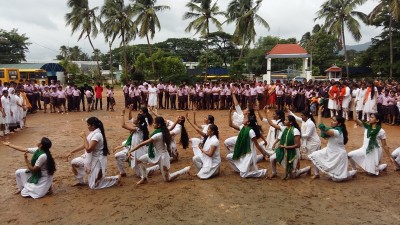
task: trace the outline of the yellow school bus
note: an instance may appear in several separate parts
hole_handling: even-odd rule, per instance
[[[18,83],[20,78],[20,74],[19,69],[15,68],[0,68],[0,79],[4,85],[4,82],[9,82],[13,81],[17,83]]]
[[[45,70],[41,69],[19,69],[21,79],[26,80],[31,80],[33,79],[37,81],[37,84],[41,84],[42,81],[45,81],[46,84],[48,84],[48,80],[47,73]]]

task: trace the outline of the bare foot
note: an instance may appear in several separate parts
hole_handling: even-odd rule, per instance
[[[117,175],[118,183],[117,181],[117,186],[122,186],[121,179],[122,175]],[[126,174],[125,175],[126,177]]]
[[[277,177],[277,173],[272,173],[270,177],[268,178],[271,179],[276,178]]]
[[[87,185],[84,183],[78,183],[80,182],[76,183],[70,186],[72,186],[73,187],[78,187]]]
[[[320,177],[320,175],[315,175],[310,178],[312,179],[319,179]]]
[[[47,194],[48,195],[52,195],[53,193],[52,186],[51,186],[48,191]]]
[[[136,185],[139,185],[147,183],[147,179],[146,178],[142,178],[140,181],[136,182]]]
[[[14,192],[14,195],[17,195],[21,193],[21,190],[18,190]]]

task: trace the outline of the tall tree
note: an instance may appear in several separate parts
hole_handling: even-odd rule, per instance
[[[269,30],[270,28],[268,23],[262,17],[257,14],[257,12],[261,6],[262,0],[256,0],[255,2],[252,0],[233,0],[228,4],[227,15],[227,22],[230,23],[235,22],[236,24],[235,30],[233,34],[233,40],[237,45],[241,45],[242,47],[239,60],[243,57],[243,53],[244,49],[248,48],[252,42],[255,42],[256,33],[255,28],[255,23],[259,24],[263,26]]]
[[[232,41],[232,35],[224,32],[222,31],[217,31],[219,32],[214,32],[209,34],[209,44],[211,49],[222,58],[224,66],[225,67],[227,67],[227,63],[232,64],[234,60],[238,58],[240,54],[240,52]]]
[[[162,11],[170,9],[170,7],[165,5],[156,5],[157,0],[135,0],[132,6],[134,13],[138,16],[134,22],[134,27],[138,27],[138,35],[142,38],[146,37],[147,43],[148,43],[149,57],[153,56],[152,55],[152,49],[149,38],[153,39],[156,31],[157,27],[160,32],[161,28],[160,22],[157,15],[157,12],[162,12]],[[152,65],[153,73],[155,73],[154,61],[152,59]]]
[[[28,47],[31,43],[28,42],[29,38],[24,35],[26,34],[18,34],[18,30],[16,29],[12,29],[9,33],[5,30],[0,29],[0,63],[20,63],[25,60],[25,53],[28,52]]]
[[[318,75],[333,64],[337,62],[336,61],[338,51],[337,46],[335,42],[336,38],[334,35],[329,34],[317,24],[313,28],[312,32],[308,32],[303,35],[300,41],[300,45],[306,49],[306,50],[312,54],[312,59],[311,63],[313,67],[318,67],[318,73],[312,75]]]
[[[188,32],[195,30],[195,34],[199,33],[205,37],[206,43],[206,51],[205,76],[207,76],[208,70],[208,58],[209,44],[208,42],[210,30],[209,28],[210,22],[214,24],[218,30],[218,31],[222,31],[222,25],[220,21],[215,16],[221,15],[225,16],[225,12],[220,11],[216,1],[213,5],[211,0],[192,0],[185,5],[190,10],[184,14],[183,19],[193,19],[186,28],[185,31]]]
[[[117,36],[122,39],[120,44],[123,48],[124,68],[124,73],[127,73],[129,69],[129,64],[127,59],[126,46],[129,42],[135,38],[137,33],[132,20],[134,13],[132,7],[129,5],[125,5],[124,0],[105,0],[103,7],[101,9],[101,18],[104,18],[105,20],[102,24],[101,28],[109,45],[110,51],[110,67],[111,77],[113,77],[112,70],[113,72],[112,61],[111,47]],[[129,76],[124,76],[127,78]]]
[[[361,40],[362,35],[360,31],[360,24],[356,18],[360,19],[362,22],[366,23],[368,22],[367,15],[361,12],[355,10],[356,7],[364,4],[368,0],[328,0],[321,5],[321,9],[317,12],[317,16],[314,20],[321,19],[325,19],[323,27],[325,29],[331,34],[336,35],[339,48],[344,50],[346,70],[347,77],[349,77],[349,61],[347,52],[346,48],[345,33],[345,27],[349,31],[352,36],[357,42]]]
[[[72,34],[80,30],[80,34],[78,38],[78,42],[84,35],[88,40],[94,52],[95,50],[92,42],[91,37],[95,38],[98,34],[98,30],[97,25],[100,24],[100,20],[95,13],[98,9],[98,7],[91,8],[90,10],[88,0],[68,0],[67,4],[71,11],[65,15],[66,25],[71,26]],[[101,78],[101,68],[99,62],[99,58],[96,59],[98,70],[99,75]]]
[[[393,21],[394,19],[397,23],[399,21],[400,17],[400,0],[380,0],[378,4],[372,11],[368,16],[370,23],[374,24],[375,23],[376,25],[376,20],[380,20],[377,18],[384,16],[388,18],[389,24],[388,31],[389,29],[389,40],[390,62],[390,71],[389,73],[390,79],[393,75],[393,31],[392,33],[393,27]]]

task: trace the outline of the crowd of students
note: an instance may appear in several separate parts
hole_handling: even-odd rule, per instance
[[[400,170],[400,147],[391,152],[386,142],[387,137],[382,125],[385,121],[385,116],[364,106],[372,99],[378,107],[379,86],[371,82],[367,83],[367,88],[348,88],[346,81],[336,82],[310,85],[299,92],[304,92],[316,89],[319,93],[310,95],[320,96],[315,112],[310,111],[312,104],[307,104],[308,100],[304,100],[304,108],[297,105],[282,103],[278,99],[281,95],[280,91],[294,86],[288,83],[275,85],[276,102],[268,101],[263,108],[264,95],[253,105],[247,101],[243,102],[240,95],[241,84],[228,84],[230,93],[240,93],[231,95],[232,101],[229,114],[229,126],[238,131],[238,134],[227,139],[223,143],[227,150],[226,159],[234,171],[242,178],[274,178],[278,176],[276,165],[280,164],[284,169],[283,179],[297,178],[304,174],[311,174],[313,169],[313,179],[319,179],[321,171],[334,181],[343,181],[351,179],[357,173],[357,166],[370,175],[378,175],[388,167],[382,161],[383,153],[387,154],[396,170]],[[133,115],[134,104],[128,104],[128,121],[126,121],[125,108],[122,112],[121,127],[128,131],[127,138],[114,150],[123,149],[115,154],[119,175],[106,177],[107,157],[110,153],[103,123],[97,117],[91,117],[86,121],[89,133],[81,132],[82,144],[66,154],[67,159],[79,151],[84,154],[71,160],[71,168],[78,182],[73,186],[88,186],[92,189],[100,189],[117,185],[126,174],[126,162],[140,179],[136,184],[141,185],[147,182],[151,173],[160,170],[164,180],[169,183],[182,175],[190,173],[190,165],[171,173],[170,164],[179,158],[179,143],[185,150],[191,142],[193,153],[193,164],[196,170],[196,176],[200,179],[206,179],[220,175],[221,165],[221,154],[218,123],[213,115],[206,116],[202,125],[197,124],[195,110],[192,119],[188,113],[169,120],[159,115],[155,109],[156,105],[140,106],[137,115]],[[53,175],[56,171],[55,164],[50,152],[51,141],[43,137],[36,148],[23,148],[4,141],[3,144],[24,153],[28,169],[16,171],[18,193],[35,198],[42,197],[50,191]],[[352,116],[356,124],[364,129],[363,145],[358,149],[347,152],[345,146],[351,136],[347,130],[346,119],[350,118],[346,109],[351,109],[350,103],[356,108],[361,101],[364,107],[359,114]],[[263,159],[269,162],[271,171],[257,167]],[[321,123],[323,114],[328,114],[331,119],[330,125]],[[185,121],[194,128],[197,134],[189,134],[185,127]],[[348,108],[343,103],[348,95],[352,96],[353,92],[356,92],[354,99],[350,99]],[[262,122],[269,124],[269,132],[264,132],[260,126]],[[312,166],[301,167],[302,160],[311,160]],[[321,150],[321,137],[328,140],[327,146]],[[32,160],[28,160],[27,153],[33,153]],[[300,111],[300,116],[296,116],[291,110]],[[153,93],[157,94],[156,86],[152,84]],[[265,114],[260,110],[256,113],[255,107],[263,109]],[[362,98],[356,97],[365,89]],[[293,84],[301,88],[306,84]],[[392,86],[385,85],[384,92]],[[314,115],[318,115],[318,121],[314,121]],[[275,104],[279,104],[276,109],[271,109]],[[269,110],[274,110],[271,117]],[[155,129],[150,132],[151,125]]]
[[[64,113],[85,111],[90,112],[99,108],[101,111],[103,108],[102,102],[103,88],[98,82],[94,88],[86,84],[79,87],[73,84],[68,84],[65,88],[57,81],[52,80],[48,86],[44,81],[39,85],[35,80],[22,80],[18,83],[12,82],[2,85],[0,81],[0,110],[2,114],[0,118],[1,129],[0,136],[8,135],[10,133],[23,129],[26,125],[26,115],[29,113],[35,113],[39,110],[43,110],[43,113]],[[114,95],[114,88],[106,85],[107,110],[114,111],[115,102]]]
[[[281,110],[286,106],[294,111],[299,112],[308,109],[316,116],[319,105],[324,105],[323,117],[331,117],[335,115],[341,115],[347,120],[355,117],[368,119],[370,114],[378,112],[384,116],[384,122],[393,125],[399,125],[400,93],[400,86],[396,81],[382,80],[369,81],[359,80],[359,81],[343,79],[339,81],[323,81],[315,82],[311,80],[309,82],[283,81],[278,80],[269,84],[265,82],[244,81],[232,82],[225,81],[211,82],[198,82],[192,85],[187,85],[184,81],[179,85],[173,83],[165,84],[161,82],[155,83],[128,83],[123,88],[125,99],[125,106],[133,104],[134,110],[138,110],[140,105],[155,107],[162,109],[203,110],[228,109],[232,104],[232,95],[235,95],[242,108],[257,108],[262,109],[266,106],[270,108],[277,108]],[[236,87],[235,93],[230,92],[232,87]]]

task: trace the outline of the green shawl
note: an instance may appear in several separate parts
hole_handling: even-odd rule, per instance
[[[286,154],[286,161],[287,159],[286,166],[286,176],[287,176],[292,172],[293,168],[293,163],[296,158],[296,153],[295,149],[288,149],[280,147],[278,147],[275,151],[276,155],[276,159],[279,164],[282,164],[282,162]],[[294,133],[293,131],[294,127],[290,127],[289,130],[287,127],[283,132],[280,141],[280,145],[285,145],[287,146],[294,145]]]
[[[364,121],[362,122],[365,129],[366,128],[367,130],[367,138],[369,138],[369,142],[366,150],[366,154],[368,154],[374,150],[372,149],[378,148],[379,146],[377,139],[377,136],[379,132],[381,129],[381,125],[379,124],[377,124],[375,128],[372,128],[372,125],[368,124],[368,123]]]
[[[34,153],[30,163],[31,163],[31,166],[34,167],[36,162],[41,155],[46,153],[43,150],[39,149],[37,149]],[[40,170],[36,172],[33,172],[31,177],[28,180],[29,183],[37,184],[39,180],[41,177],[41,172]],[[26,170],[26,173],[30,173],[30,170]]]
[[[328,127],[321,123],[321,124],[318,125],[318,126],[321,131],[325,131],[320,133],[322,134],[320,136],[323,138],[328,138],[331,137],[324,132],[328,131],[330,129],[334,129],[339,131],[339,135],[340,134],[343,132],[341,127]]]
[[[233,156],[233,160],[236,160],[250,152],[251,152],[250,141],[249,133],[251,129],[251,127],[244,127],[240,130],[235,146]]]
[[[125,148],[126,146],[129,150],[131,149],[132,137],[134,132],[131,132],[131,133],[127,139],[124,145]],[[130,154],[128,157],[128,163],[130,167],[131,165]]]
[[[148,147],[148,154],[149,158],[153,159],[155,156],[154,147],[153,142],[151,142]],[[161,132],[161,128],[157,128],[159,129],[154,130],[150,137],[152,137],[152,136]]]
[[[127,139],[124,145],[124,147],[128,147],[130,150],[132,141],[133,132],[131,132],[131,133]]]

